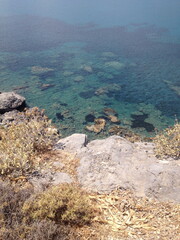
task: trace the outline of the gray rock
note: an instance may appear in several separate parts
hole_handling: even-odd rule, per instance
[[[4,113],[12,110],[17,109],[25,105],[25,98],[13,92],[2,92],[4,93],[0,93],[0,113]]]
[[[60,172],[56,172],[53,176],[53,180],[52,183],[53,185],[57,185],[63,183],[72,183],[73,180],[71,178],[67,173]]]
[[[151,143],[132,143],[123,138],[117,136],[113,136],[103,140],[95,140],[89,143],[86,147],[82,148],[78,155],[80,159],[80,165],[78,168],[78,179],[81,185],[87,189],[94,191],[107,193],[117,188],[130,189],[138,196],[146,196],[156,198],[160,200],[172,200],[180,202],[180,161],[171,159],[165,160],[160,160],[155,157],[154,150],[154,145]]]
[[[53,173],[52,173],[49,171],[45,171],[43,172],[38,172],[34,174],[33,172],[33,176],[29,179],[29,181],[32,185],[34,188],[35,192],[39,192],[43,191],[48,187],[50,186],[52,181],[53,181]]]
[[[131,190],[136,196],[155,198],[159,200],[180,202],[180,160],[166,159],[157,159],[154,153],[154,144],[142,142],[132,143],[125,139],[118,136],[114,136],[101,140],[95,140],[88,143],[86,135],[82,134],[74,134],[59,141],[56,147],[75,154],[80,159],[80,163],[77,169],[77,177],[81,186],[87,190],[92,191],[107,193],[118,188]],[[49,172],[45,173],[40,177],[33,179],[33,183],[37,188],[41,188],[46,185],[56,185],[62,183],[71,183],[73,180],[70,175],[62,172],[54,172],[50,169]]]
[[[62,149],[66,150],[70,152],[76,153],[81,151],[83,147],[84,148],[86,146],[87,142],[87,135],[83,134],[74,134],[72,135],[67,137],[59,140],[55,147],[57,149]]]
[[[80,163],[77,169],[77,177],[81,186],[87,190],[92,191],[107,193],[118,188],[131,190],[136,195],[140,197],[145,197],[155,198],[159,200],[180,202],[180,160],[168,159],[157,159],[154,153],[154,144],[142,142],[132,143],[125,139],[118,136],[114,136],[101,140],[95,140],[88,143],[86,135],[82,134],[74,134],[66,138],[60,140],[56,146],[56,148],[63,149],[75,154],[80,159]],[[50,169],[48,173],[44,173],[42,177],[35,178],[33,184],[39,188],[45,185],[56,185],[62,183],[70,183],[74,181],[68,174],[61,172],[54,172]]]
[[[44,190],[48,187],[53,185],[57,185],[63,183],[71,183],[73,181],[71,177],[67,173],[59,172],[54,172],[50,170],[45,170],[47,171],[36,172],[38,173],[33,175],[29,180],[29,182],[33,185],[34,189],[36,192],[40,192]]]
[[[19,111],[17,110],[11,110],[13,111],[7,112],[5,113],[0,115],[0,123],[3,125],[7,125],[16,119],[18,119],[19,116],[18,115]]]

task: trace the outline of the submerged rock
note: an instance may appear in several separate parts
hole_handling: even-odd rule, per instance
[[[90,90],[88,91],[84,91],[79,93],[79,95],[80,97],[85,99],[92,98],[94,95],[94,90]]]
[[[105,108],[104,107],[103,112],[107,117],[109,119],[111,123],[120,123],[120,121],[117,116],[119,115],[117,113],[114,109],[110,108]]]
[[[117,61],[109,61],[111,62],[106,62],[105,65],[105,67],[110,68],[114,68],[116,70],[120,70],[124,68],[125,66],[125,64]]]
[[[56,113],[56,115],[57,119],[62,120],[64,120],[64,115],[61,113],[60,112]]]
[[[111,122],[114,123],[120,123],[120,120],[116,117],[118,116],[110,115],[108,117]]]
[[[55,86],[54,84],[42,84],[40,88],[41,88],[41,91],[43,91]]]
[[[153,124],[149,123],[145,121],[148,117],[148,114],[144,114],[144,113],[139,115],[133,114],[131,114],[132,119],[133,118],[131,127],[134,128],[145,128],[147,132],[153,132],[155,130],[155,126],[154,128]]]
[[[114,109],[110,108],[104,108],[103,111],[105,115],[117,115],[117,113]]]
[[[18,86],[13,88],[13,91],[25,90],[29,88],[29,86],[25,85],[27,86]]]
[[[93,71],[92,67],[88,65],[84,65],[86,66],[82,66],[82,68],[85,72],[92,73]]]
[[[103,52],[102,55],[104,57],[113,58],[117,56],[112,52]]]
[[[0,113],[3,113],[17,109],[19,109],[25,107],[25,98],[14,92],[2,92],[4,93],[0,93]]]
[[[95,95],[99,95],[97,96],[103,95],[108,93],[108,88],[106,87],[102,87],[98,88],[95,92]]]
[[[114,78],[115,77],[111,74],[106,72],[99,72],[96,74],[101,80],[102,78],[103,83],[105,79],[106,79],[110,80]]]
[[[125,138],[131,142],[135,142],[143,140],[142,139],[142,137],[140,135],[136,134],[129,129],[125,127],[117,125],[114,125],[110,127],[108,133],[109,131],[109,134],[113,135],[117,135]]]
[[[88,122],[94,122],[95,118],[95,116],[94,115],[90,113],[91,114],[86,115],[85,117],[85,121]]]
[[[48,73],[50,73],[54,72],[54,69],[45,67],[38,66],[34,66],[32,67],[31,68],[31,73],[36,75],[40,75]]]
[[[80,75],[79,75],[74,78],[74,82],[80,82],[84,81],[84,77]]]
[[[64,118],[74,120],[74,119],[71,115],[69,111],[70,110],[65,110],[61,112],[57,112],[56,114],[56,117],[60,120],[64,120]]]
[[[95,133],[99,133],[103,130],[104,130],[106,124],[106,120],[102,118],[97,118],[99,119],[95,119],[94,122],[96,123],[90,126],[86,126],[86,128],[87,130]]]
[[[168,86],[171,90],[173,90],[179,97],[180,95],[180,86],[175,84],[170,81],[164,80],[164,81]]]
[[[106,94],[108,95],[112,95],[120,91],[121,90],[121,86],[117,84],[109,84],[109,85],[102,87],[98,88],[95,92],[95,96],[96,94],[97,96]]]
[[[70,76],[74,74],[73,72],[68,71],[64,71],[63,74],[63,76],[67,77],[65,76]]]

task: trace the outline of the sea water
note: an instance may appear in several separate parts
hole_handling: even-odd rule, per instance
[[[157,130],[161,130],[173,124],[180,116],[180,1],[176,0],[93,0],[89,1],[83,0],[35,0],[28,0],[24,1],[18,0],[0,0],[0,91],[14,91],[26,97],[28,106],[37,106],[46,110],[46,113],[53,121],[60,130],[63,137],[76,132],[87,133],[91,138],[107,136],[112,133],[111,129],[115,126],[123,127],[145,136],[153,136]],[[96,118],[103,118],[107,122],[104,130],[99,133],[89,132],[86,127],[93,125]],[[111,116],[115,116],[117,121],[111,121]]]

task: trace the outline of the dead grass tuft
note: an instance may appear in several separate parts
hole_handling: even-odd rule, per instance
[[[157,135],[154,139],[154,142],[156,146],[155,151],[157,155],[158,156],[162,158],[165,157],[172,157],[176,159],[180,158],[180,124],[178,123],[177,123],[172,127],[170,127],[166,129],[161,133]]]
[[[29,172],[33,170],[38,164],[36,157],[40,154],[46,152],[52,148],[54,142],[57,137],[56,134],[52,134],[53,126],[52,128],[51,123],[43,113],[43,112],[39,111],[35,108],[34,110],[24,112],[24,120],[19,122],[15,122],[11,123],[8,127],[1,127],[0,130],[0,175],[7,176],[5,175],[10,175],[14,174],[18,176],[20,175],[24,175]]]
[[[103,194],[95,195],[90,196],[93,205],[96,205],[100,212],[102,213],[93,220],[103,226],[102,231],[105,231],[105,229],[109,229],[109,237],[103,239],[107,239],[160,239],[164,240],[173,239],[178,239],[180,231],[180,205],[172,203],[165,203],[145,198],[138,198],[133,196],[130,192],[117,190],[108,195]]]

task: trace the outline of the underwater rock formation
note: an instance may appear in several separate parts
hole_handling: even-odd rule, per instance
[[[125,64],[117,61],[109,61],[111,62],[106,62],[105,65],[105,67],[110,68],[114,68],[116,70],[120,70],[124,68],[125,66]]]
[[[168,87],[174,91],[179,97],[180,95],[180,86],[174,84],[170,81],[164,80],[164,81],[168,86]]]
[[[97,118],[99,119],[95,119],[94,122],[96,123],[90,126],[86,126],[86,128],[87,130],[95,133],[99,133],[103,130],[104,130],[106,124],[106,120],[102,118]]]
[[[102,55],[104,57],[113,58],[117,56],[112,52],[103,52]]]
[[[62,113],[56,113],[57,120],[58,119],[63,121],[64,119],[64,117]]]
[[[34,66],[32,67],[31,68],[31,73],[35,75],[41,75],[54,72],[54,69],[45,67],[38,66]]]
[[[104,107],[103,112],[107,117],[107,119],[109,119],[111,123],[120,123],[120,120],[118,119],[118,115],[116,111],[114,109],[110,108],[105,108]]]
[[[66,110],[65,110],[61,112],[57,112],[56,115],[57,119],[64,121],[62,120],[66,119],[72,119],[70,120],[74,121],[74,119],[71,115],[68,109]]]
[[[42,84],[40,88],[41,88],[42,92],[43,91],[55,86],[55,84]]]
[[[27,85],[25,86],[18,86],[13,88],[13,91],[25,90],[29,88],[29,86]]]
[[[120,91],[121,90],[121,86],[117,84],[109,84],[109,85],[102,87],[98,88],[95,92],[95,95],[99,96],[102,95],[106,94],[108,95],[115,94],[115,93]]]
[[[84,91],[79,93],[79,95],[80,97],[85,99],[92,98],[94,95],[94,90],[87,90],[89,91]]]
[[[98,96],[103,95],[108,93],[108,88],[106,87],[102,87],[98,88],[95,92],[95,96],[96,95]]]
[[[108,130],[109,134],[113,135],[117,135],[123,137],[129,141],[132,142],[141,141],[142,139],[142,137],[140,135],[136,134],[129,129],[125,127],[117,125],[112,125],[114,126],[110,126],[109,131]]]
[[[69,71],[64,71],[63,74],[63,76],[67,77],[65,76],[70,76],[74,74],[73,72]]]
[[[110,108],[104,108],[103,111],[105,115],[117,115],[117,113],[114,109]]]
[[[84,70],[86,72],[90,73],[94,72],[93,71],[92,67],[88,65],[85,65],[81,67],[83,71]]]
[[[85,117],[85,121],[88,122],[94,122],[95,118],[95,116],[94,115],[90,113],[91,114],[86,115]]]
[[[117,116],[112,115],[108,115],[109,120],[113,123],[120,123],[120,121],[117,117]]]
[[[80,75],[79,75],[74,78],[74,82],[80,82],[84,81],[84,77]]]
[[[156,128],[152,125],[154,124],[150,124],[144,120],[148,118],[148,114],[141,114],[139,115],[131,114],[132,119],[133,118],[131,127],[134,128],[145,128],[147,132],[153,132],[155,129]]]

